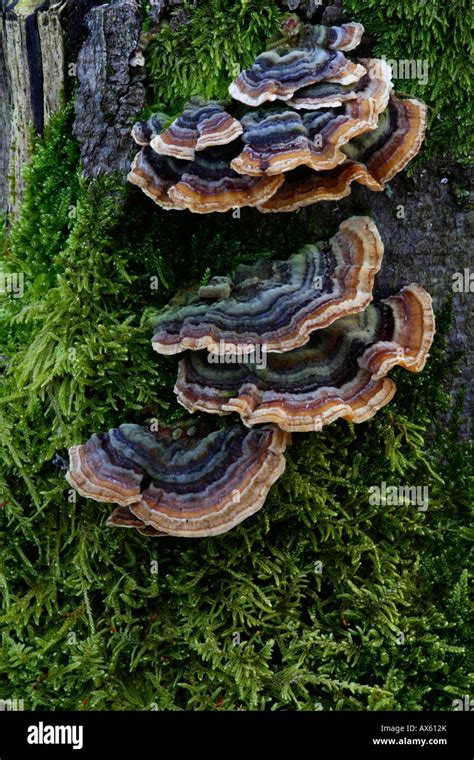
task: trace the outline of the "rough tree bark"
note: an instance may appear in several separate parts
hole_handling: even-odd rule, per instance
[[[75,114],[74,133],[81,147],[84,175],[93,178],[102,173],[118,171],[125,176],[129,168],[131,147],[130,130],[135,118],[145,107],[144,60],[138,48],[141,29],[141,20],[137,0],[125,0],[94,8],[87,16],[88,35],[79,53],[77,61],[77,76],[79,85],[75,98]]]

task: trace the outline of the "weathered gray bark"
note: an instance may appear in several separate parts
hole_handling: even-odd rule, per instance
[[[61,9],[53,8],[44,10],[38,13],[37,19],[41,57],[43,88],[43,120],[46,125],[52,115],[61,108],[65,71],[65,56],[63,30],[61,24]]]
[[[9,190],[9,182],[8,177],[10,162],[11,140],[11,122],[9,110],[7,106],[9,95],[9,81],[3,39],[3,35],[0,31],[0,217],[6,213],[7,209],[7,201]]]
[[[34,26],[31,22],[32,17],[36,16],[37,8],[32,12],[8,12],[2,15],[0,30],[5,72],[2,83],[4,87],[1,94],[2,124],[4,131],[1,141],[6,147],[6,176],[11,178],[4,183],[3,188],[6,195],[2,198],[1,208],[3,213],[7,210],[9,201],[14,207],[22,191],[21,167],[27,162],[29,154],[29,135],[30,125],[39,121],[39,114],[34,112],[38,102],[37,84],[35,80],[37,64],[34,45],[32,41],[34,34]]]
[[[460,208],[453,194],[453,186],[461,181],[467,183],[465,172],[456,166],[441,167],[433,163],[428,167],[415,170],[413,178],[409,180],[403,175],[396,177],[383,193],[376,193],[354,184],[350,196],[336,204],[324,203],[317,205],[322,218],[332,217],[339,222],[353,214],[369,213],[374,219],[383,239],[385,251],[381,270],[376,279],[375,297],[385,297],[411,282],[418,282],[432,295],[435,312],[453,295],[455,324],[449,338],[449,348],[464,352],[459,375],[453,382],[453,394],[463,386],[466,390],[465,408],[466,422],[462,433],[468,434],[473,406],[473,383],[474,353],[473,328],[473,293],[468,291],[469,283],[465,281],[466,292],[454,292],[453,274],[465,272],[474,259],[473,233],[474,229],[474,212]]]
[[[29,0],[28,2],[4,4],[0,19],[0,47],[2,58],[0,65],[0,135],[2,179],[0,185],[0,214],[10,210],[16,211],[23,192],[22,169],[29,159],[31,143],[31,129],[41,132],[52,112],[59,108],[64,81],[64,61],[63,40],[60,25],[61,5],[49,10],[49,3],[42,0]]]
[[[77,71],[79,86],[75,99],[75,117],[74,132],[80,145],[84,174],[89,177],[96,177],[103,173],[120,172],[124,177],[129,168],[132,145],[130,137],[131,126],[145,106],[145,98],[143,58],[137,52],[141,29],[140,11],[136,0],[118,2],[101,5],[91,11],[87,18],[89,34],[78,56]]]

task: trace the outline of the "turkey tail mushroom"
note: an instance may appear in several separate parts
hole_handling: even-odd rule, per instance
[[[234,102],[224,103],[193,97],[180,116],[167,126],[167,116],[159,114],[137,124],[132,133],[136,142],[143,146],[133,164],[128,178],[165,209],[188,209],[194,213],[225,212],[246,206],[257,207],[262,213],[291,211],[322,200],[338,200],[348,195],[354,180],[377,192],[410,162],[421,147],[427,124],[427,106],[416,99],[400,100],[393,95],[392,72],[386,61],[373,58],[347,59],[343,51],[353,50],[360,42],[364,27],[355,23],[334,27],[304,25],[293,15],[282,26],[283,37],[269,50],[260,54],[252,65],[241,73],[228,88]]]
[[[139,425],[125,424],[104,434],[94,434],[85,444],[72,447],[69,452],[70,464],[66,479],[82,496],[119,505],[107,522],[111,526],[135,528],[145,535],[158,536],[202,537],[222,534],[252,515],[263,506],[269,490],[285,469],[285,450],[290,441],[289,434],[272,425],[249,430],[238,424],[209,433],[191,424],[160,428],[155,432]]]
[[[290,350],[306,343],[312,331],[325,327],[338,318],[364,309],[371,300],[374,278],[380,267],[383,254],[383,245],[376,226],[369,217],[352,217],[341,224],[339,230],[328,243],[308,245],[285,261],[261,261],[249,266],[239,266],[232,277],[211,279],[207,286],[190,288],[179,292],[168,306],[153,318],[154,332],[152,342],[155,350],[163,354],[175,354],[187,349],[196,350],[205,348],[218,353],[242,353],[246,348],[253,350],[260,346],[268,352],[281,352]]]
[[[312,334],[309,342],[300,348],[281,354],[268,354],[266,368],[261,368],[252,363],[215,366],[209,363],[205,352],[190,352],[181,360],[175,389],[180,403],[190,411],[199,410],[223,415],[238,412],[247,426],[273,422],[288,432],[305,432],[317,430],[341,417],[355,423],[366,421],[391,400],[396,390],[395,382],[385,376],[396,364],[412,372],[420,372],[425,365],[436,328],[430,295],[417,284],[411,284],[386,300],[369,305],[365,311],[337,320],[327,327]]]

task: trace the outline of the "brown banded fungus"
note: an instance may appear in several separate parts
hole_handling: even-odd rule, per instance
[[[163,208],[171,210],[182,210],[183,206],[170,197],[169,192],[180,180],[187,164],[167,156],[159,156],[149,145],[145,145],[135,157],[128,175],[128,181],[141,188],[144,193]]]
[[[259,55],[252,66],[241,73],[228,88],[232,98],[247,105],[255,107],[269,101],[282,100],[290,100],[296,91],[303,87],[320,82],[335,82],[345,85],[355,83],[366,73],[364,67],[347,59],[341,51],[324,48],[314,45],[307,47],[295,47],[291,45],[284,45]]]
[[[306,46],[313,45],[334,50],[346,51],[351,51],[359,45],[364,31],[363,25],[357,22],[350,22],[339,27],[335,26],[315,25],[302,25],[299,34],[299,44]]]
[[[371,300],[374,277],[380,267],[383,254],[383,245],[376,226],[369,217],[352,217],[341,224],[339,230],[329,242],[305,246],[302,250],[285,261],[260,261],[252,265],[238,267],[233,276],[214,278],[206,285],[181,291],[164,310],[154,317],[153,348],[161,354],[174,354],[188,349],[197,350],[205,348],[218,352],[238,352],[247,347],[263,346],[268,352],[281,352],[290,350],[306,343],[312,331],[325,327],[338,318],[363,310]]]
[[[392,87],[389,67],[382,61],[382,66],[375,65],[372,59],[364,59],[366,74],[354,88],[348,92],[347,97],[325,97],[329,101],[325,106],[323,97],[312,92],[313,106],[307,92],[296,108],[309,109],[307,113],[285,107],[249,111],[242,119],[244,151],[232,161],[232,168],[240,173],[254,175],[286,173],[303,164],[316,171],[329,170],[346,160],[347,156],[341,151],[344,145],[358,136],[375,129],[378,125],[379,115],[386,109]],[[325,87],[336,87],[339,85],[328,85]],[[287,105],[294,105],[293,100]]]
[[[284,180],[283,175],[273,176],[258,176],[240,175],[231,168],[231,162],[236,154],[235,148],[231,145],[209,148],[198,153],[194,161],[185,161],[156,153],[150,146],[144,146],[134,159],[127,180],[139,187],[162,208],[169,210],[180,210],[187,209],[195,213],[225,212],[235,208],[246,206],[258,206],[273,196]]]
[[[159,428],[156,432],[136,424],[125,424],[104,434],[95,434],[84,444],[70,448],[70,468],[65,478],[82,495],[100,502],[107,502],[119,505],[107,522],[111,526],[136,528],[145,535],[166,535],[186,537],[214,536],[226,532],[261,508],[271,486],[285,470],[285,450],[290,441],[290,435],[272,424],[250,431],[239,424],[210,432],[198,428],[189,436],[190,424]]]
[[[242,133],[242,125],[226,111],[223,104],[213,101],[208,101],[195,97],[189,102],[180,116],[172,122],[168,128],[154,135],[150,142],[152,147],[159,155],[167,155],[186,160],[192,160],[195,156],[195,152],[206,148],[231,142]]]
[[[400,100],[392,94],[391,67],[383,60],[368,58],[349,60],[344,53],[358,47],[364,28],[356,23],[333,27],[304,25],[293,15],[282,25],[282,37],[234,80],[228,89],[232,100],[226,104],[194,97],[181,115],[167,126],[167,116],[158,114],[136,125],[132,134],[142,149],[134,161],[128,178],[164,208],[202,213],[223,212],[250,205],[263,212],[291,211],[319,201],[343,198],[350,193],[352,182],[356,181],[375,191],[381,191],[389,180],[405,167],[420,149],[426,127],[427,107],[416,99]],[[165,158],[175,159],[177,163],[169,165]],[[159,157],[153,162],[151,150]]]
[[[250,113],[242,119],[244,150],[231,163],[232,168],[240,174],[255,176],[274,175],[287,172],[303,164],[315,170],[329,170],[343,162],[346,158],[339,148],[345,144],[348,140],[374,128],[377,124],[378,114],[375,109],[373,100],[352,100],[341,109],[310,112],[303,115],[286,109]]]
[[[364,76],[356,82],[350,85],[343,85],[336,83],[323,83],[299,89],[292,98],[286,104],[298,110],[312,110],[320,108],[336,108],[342,106],[345,102],[357,99],[374,101],[375,109],[378,114],[382,112],[387,107],[389,96],[393,88],[391,76],[391,68],[385,61],[377,59],[358,59],[358,63],[364,66],[365,72]]]
[[[434,318],[430,295],[416,284],[411,284],[386,300],[369,305],[365,311],[337,320],[324,329],[313,332],[308,343],[301,347],[285,353],[267,355],[267,367],[261,368],[250,362],[220,365],[210,364],[206,352],[188,352],[181,361],[175,391],[181,404],[191,411],[201,410],[222,415],[238,412],[246,425],[273,423],[290,432],[317,430],[341,417],[357,423],[367,420],[391,400],[396,390],[395,383],[386,375],[396,364],[412,372],[420,372],[424,367],[434,335]]]
[[[277,192],[267,201],[259,206],[260,212],[290,212],[302,207],[319,201],[338,200],[350,194],[352,181],[358,182],[373,191],[382,191],[387,183],[408,164],[420,149],[426,129],[427,121],[427,106],[416,99],[400,100],[391,94],[388,106],[378,119],[377,128],[353,139],[341,147],[341,151],[347,156],[346,160],[329,172],[315,172],[305,165],[285,174],[285,180]]]
[[[209,148],[198,153],[194,161],[187,163],[179,180],[168,189],[168,196],[175,207],[184,208],[196,213],[224,212],[245,206],[258,206],[272,197],[284,181],[284,175],[270,176],[252,176],[239,174],[232,169],[231,163],[236,153],[235,142],[228,145]]]
[[[387,108],[379,117],[376,129],[369,133],[357,137],[345,145],[342,149],[350,161],[366,169],[367,179],[364,183],[371,189],[371,183],[376,182],[382,190],[386,184],[410,162],[419,151],[425,135],[427,123],[427,105],[420,101],[415,99],[400,100],[392,94]]]

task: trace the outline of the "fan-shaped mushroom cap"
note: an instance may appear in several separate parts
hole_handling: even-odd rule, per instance
[[[337,82],[341,84],[350,84],[357,81],[366,73],[364,67],[347,59],[342,52],[330,50],[321,47],[297,48],[286,44],[278,48],[260,54],[251,67],[243,71],[228,88],[231,97],[250,106],[258,106],[267,101],[282,100],[289,100],[298,89],[319,82]]]
[[[370,99],[357,99],[348,102],[341,109],[310,112],[301,116],[298,112],[282,109],[247,114],[242,120],[244,128],[243,140],[245,144],[244,149],[231,163],[232,168],[239,173],[253,176],[272,175],[285,173],[305,164],[314,170],[329,170],[346,160],[346,155],[339,149],[350,139],[376,127],[378,116],[374,101]]]
[[[308,24],[303,26],[298,38],[300,44],[307,46],[313,45],[334,50],[347,51],[351,51],[359,45],[364,32],[364,28],[362,24],[355,22],[351,22],[340,26],[312,25]]]
[[[274,48],[259,55],[252,66],[241,73],[229,87],[230,96],[250,106],[258,106],[267,101],[280,100],[288,100],[300,89],[320,83],[336,83],[340,86],[352,85],[365,75],[365,67],[359,63],[348,60],[341,51],[349,51],[358,46],[364,30],[361,24],[351,23],[340,26],[302,25],[295,19],[288,30],[283,29],[284,37]]]
[[[212,146],[226,144],[232,141],[242,133],[242,127],[239,121],[233,118],[226,110],[223,104],[215,101],[206,101],[202,98],[197,97],[190,100],[182,114],[170,124],[166,130],[155,135],[151,141],[152,148],[159,154],[172,156],[185,160],[192,160],[196,152]]]
[[[225,212],[235,208],[246,206],[257,206],[272,196],[284,181],[283,175],[256,177],[238,174],[231,168],[230,163],[238,150],[230,146],[220,146],[204,150],[197,153],[194,161],[185,161],[157,154],[150,146],[144,146],[134,159],[127,179],[139,187],[160,206],[166,209],[177,210],[188,209],[195,213]]]
[[[352,182],[356,181],[369,186],[371,190],[378,191],[383,189],[381,185],[370,177],[367,170],[362,164],[346,161],[331,171],[325,172],[315,172],[308,167],[302,166],[291,172],[285,174],[284,182],[277,192],[267,201],[259,206],[258,210],[263,213],[278,212],[291,212],[308,205],[318,202],[340,200],[350,194]]]
[[[341,106],[344,102],[358,98],[363,99],[370,99],[375,101],[376,110],[379,115],[387,106],[390,94],[393,88],[391,67],[382,59],[358,59],[358,63],[364,67],[366,74],[355,83],[348,85],[324,82],[299,89],[287,103],[287,105],[297,109],[313,110],[319,108],[336,108]]]
[[[284,450],[291,440],[289,435],[272,425],[249,431],[238,424],[205,435],[190,425],[162,429],[155,433],[139,425],[125,424],[104,434],[94,434],[86,444],[70,448],[70,468],[66,476],[68,481],[81,495],[102,502],[111,502],[120,505],[109,520],[109,524],[136,528],[148,535],[162,534],[187,537],[213,536],[226,532],[261,508],[271,486],[285,469]]]
[[[392,94],[387,109],[380,115],[376,129],[371,132],[356,138],[342,148],[349,159],[367,168],[368,179],[377,181],[382,187],[404,168],[415,156],[419,151],[424,138],[427,124],[427,105],[417,99],[407,99],[401,100]]]
[[[338,318],[364,309],[371,300],[374,277],[380,266],[383,254],[383,245],[375,223],[369,217],[352,217],[342,223],[336,235],[326,244],[307,245],[287,261],[261,261],[249,266],[239,266],[232,278],[215,278],[206,286],[182,291],[154,320],[153,346],[159,353],[172,354],[188,349],[195,350],[206,348],[218,353],[238,353],[246,349],[250,352],[261,346],[268,352],[288,351],[304,344],[313,330],[325,327]]]
[[[350,194],[352,182],[357,182],[366,186],[373,191],[383,191],[385,184],[389,181],[409,163],[420,149],[425,134],[427,119],[427,108],[425,104],[415,99],[401,100],[391,95],[388,107],[379,117],[377,128],[345,144],[341,149],[348,157],[346,161],[328,172],[316,172],[307,167],[300,167],[294,171],[285,173],[285,181],[276,193],[267,201],[259,206],[261,212],[288,212],[319,201],[338,200]]]
[[[338,320],[325,329],[314,332],[306,345],[284,354],[269,354],[267,367],[262,370],[251,364],[223,365],[210,365],[204,352],[189,352],[180,363],[175,391],[181,404],[191,411],[199,410],[221,414],[238,412],[246,425],[273,422],[289,432],[317,430],[341,417],[354,422],[362,422],[370,418],[394,396],[396,386],[386,375],[393,366],[399,365],[413,372],[422,371],[434,336],[434,318],[430,296],[418,285],[412,284],[381,303],[372,304],[364,311]]]
[[[136,154],[127,178],[129,182],[141,188],[144,193],[162,207],[168,210],[181,210],[185,207],[169,197],[169,191],[180,179],[188,164],[166,156],[160,156],[152,150],[150,146],[146,145]]]
[[[259,205],[272,196],[284,181],[283,175],[256,177],[239,174],[232,169],[230,164],[235,155],[236,150],[232,145],[209,148],[196,154],[195,160],[188,164],[179,181],[168,190],[169,197],[177,205],[196,213],[225,212],[238,207]]]

